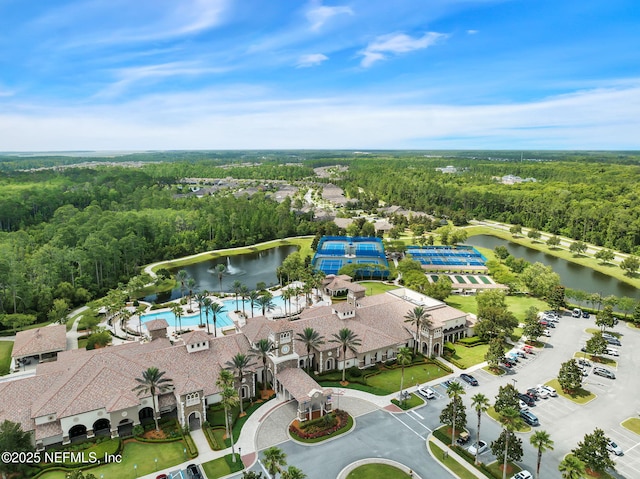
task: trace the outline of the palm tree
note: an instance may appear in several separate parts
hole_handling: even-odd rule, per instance
[[[503,472],[502,479],[506,479],[507,464],[508,458],[508,450],[510,433],[517,428],[521,421],[518,411],[512,407],[506,407],[500,411],[500,422],[504,427],[505,433],[505,445],[503,465]]]
[[[246,298],[249,294],[249,290],[247,286],[246,285],[242,285],[240,290],[240,294],[242,298],[243,302],[243,309],[242,307],[243,314],[245,317],[246,319],[245,306],[245,300]]]
[[[287,470],[282,472],[282,476],[281,474],[282,479],[306,479],[307,475],[300,469],[294,466],[289,466]]]
[[[224,400],[225,392],[226,390],[230,389],[234,390],[233,385],[234,378],[233,373],[227,370],[222,369],[219,374],[218,378],[216,382],[216,386],[222,390],[222,395]],[[226,435],[229,436],[230,432],[229,422],[229,418],[227,412],[227,405],[223,401],[222,403],[225,409],[225,427]],[[231,396],[229,393],[227,396]]]
[[[456,381],[451,381],[447,388],[447,394],[450,399],[452,399],[452,427],[451,446],[453,447],[455,444],[455,439],[456,415],[457,411],[456,404],[456,399],[466,392],[465,391],[462,385]]]
[[[361,346],[361,341],[357,335],[352,331],[348,328],[342,328],[338,334],[334,334],[332,335],[334,339],[331,339],[330,342],[335,343],[339,343],[341,347],[342,351],[343,368],[342,369],[342,382],[345,383],[346,365],[346,353],[347,349],[351,350],[354,354],[357,353],[357,347]]]
[[[184,291],[186,290],[186,282],[188,278],[188,274],[186,270],[179,270],[177,274],[176,275],[176,279],[180,284],[181,297],[185,296],[184,295]]]
[[[235,296],[236,307],[236,311],[239,311],[238,302],[238,296],[240,293],[242,289],[242,284],[239,280],[235,280],[232,285],[232,290]]]
[[[203,300],[202,307],[204,309],[206,320],[207,329],[207,333],[210,334],[209,323],[209,319],[208,319],[211,308],[213,304],[213,302],[210,297],[206,296]]]
[[[250,300],[251,312],[251,316],[253,319],[254,315],[254,306],[256,302],[260,296],[259,292],[255,290],[251,290],[248,296],[249,301]]]
[[[416,331],[416,336],[414,346],[414,354],[416,354],[418,350],[418,345],[420,341],[419,337],[420,328],[424,321],[427,325],[427,327],[431,327],[431,323],[430,320],[431,316],[426,312],[422,306],[416,306],[413,310],[409,311],[404,317],[406,322],[412,324],[410,325],[415,325]]]
[[[207,297],[205,293],[199,293],[195,295],[196,304],[197,303],[199,307],[199,325],[203,327],[202,318],[202,312],[204,304],[204,301]]]
[[[227,310],[220,303],[216,302],[212,302],[211,306],[209,308],[212,314],[214,327],[214,337],[217,337],[217,314],[219,314],[224,312]]]
[[[177,333],[181,331],[181,318],[183,314],[182,306],[179,304],[176,304],[172,305],[171,310],[175,317],[176,323]],[[179,329],[178,326],[178,322],[179,324]]]
[[[196,289],[197,283],[195,279],[193,277],[189,277],[187,280],[186,285],[188,289],[189,293],[189,308],[191,311],[192,307],[191,304],[193,295],[193,291]]]
[[[404,370],[405,366],[409,365],[413,359],[413,355],[410,348],[404,347],[400,347],[396,355],[396,359],[397,363],[401,366],[401,372],[400,395],[400,399],[404,402],[403,390],[404,374]]]
[[[471,398],[472,402],[472,406],[477,413],[478,425],[477,427],[476,444],[479,444],[480,438],[480,430],[482,413],[487,411],[490,405],[489,399],[482,393],[478,393]],[[476,448],[475,462],[477,466],[478,462],[478,448]]]
[[[309,374],[310,367],[311,363],[310,358],[310,353],[312,348],[317,348],[325,343],[324,336],[321,336],[317,331],[310,327],[306,327],[302,333],[297,333],[297,339],[305,344],[307,352],[307,373]]]
[[[262,314],[264,317],[267,311],[272,311],[275,307],[273,300],[273,295],[267,291],[259,295],[259,296],[256,300],[256,302],[262,311]]]
[[[263,368],[263,395],[266,395],[267,385],[267,371],[266,364],[268,355],[274,348],[274,344],[270,340],[266,339],[260,339],[252,348],[252,352],[258,357],[262,360]]]
[[[287,310],[286,306],[288,300],[289,302],[289,307],[290,305],[290,299],[292,295],[292,291],[291,290],[287,288],[282,290],[281,294],[283,301],[285,309],[285,317],[287,314]]]
[[[263,452],[264,456],[263,463],[268,472],[272,479],[274,479],[276,474],[282,472],[282,467],[286,466],[286,454],[280,449],[276,447],[270,447]]]
[[[530,442],[533,446],[537,448],[538,453],[537,460],[536,475],[536,479],[539,479],[540,475],[540,468],[543,451],[544,452],[547,450],[553,450],[553,446],[554,442],[550,437],[549,433],[543,430],[537,430],[530,438]]]
[[[558,468],[562,475],[562,479],[581,479],[586,475],[585,464],[580,459],[573,455],[567,455],[560,464]]]
[[[139,384],[133,388],[133,391],[137,391],[138,396],[149,393],[152,396],[153,412],[156,430],[158,431],[159,429],[157,414],[157,395],[162,393],[173,387],[172,379],[163,377],[166,371],[161,371],[156,367],[151,367],[142,372],[142,378],[135,378]]]
[[[216,265],[215,270],[218,276],[219,284],[219,291],[222,292],[222,281],[223,275],[226,270],[227,269],[225,265],[220,263],[221,264]]]
[[[238,377],[240,385],[240,392],[242,389],[242,384],[244,375],[244,371],[249,367],[252,366],[251,361],[251,357],[245,354],[241,353],[237,353],[231,360],[226,362],[226,366],[230,368],[234,371],[238,371]],[[240,401],[240,414],[243,415],[243,408],[242,395],[243,394],[239,393]]]

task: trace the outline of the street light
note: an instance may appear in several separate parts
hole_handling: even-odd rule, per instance
[[[155,468],[157,472],[157,467],[158,459],[156,456],[155,461]]]
[[[137,477],[137,464],[134,464],[134,477]]]
[[[240,457],[241,463],[242,461],[242,457],[241,448],[242,447],[238,446],[238,451],[239,451],[238,453]]]

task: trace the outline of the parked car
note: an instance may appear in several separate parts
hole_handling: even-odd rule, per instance
[[[528,408],[527,404],[523,401],[519,399],[519,410],[528,410]]]
[[[583,313],[581,309],[577,308],[574,308],[572,312],[572,317],[576,318],[580,318],[581,317]]]
[[[578,359],[577,363],[578,363],[579,366],[586,367],[591,367],[591,363],[588,360],[584,359]]]
[[[197,465],[195,464],[189,464],[187,467],[187,473],[190,478],[195,479],[203,479],[203,477]]]
[[[520,417],[528,424],[532,426],[539,426],[539,421],[537,417],[532,413],[529,411],[520,411]]]
[[[517,397],[524,402],[525,402],[526,405],[530,407],[534,407],[535,405],[535,399],[532,397],[526,394],[519,393]]]
[[[588,319],[589,317],[590,319],[590,313],[586,312],[588,311],[583,311],[582,314],[582,318]]]
[[[607,450],[608,452],[613,453],[617,456],[621,456],[625,454],[624,453],[621,447],[614,442],[610,440],[609,440],[607,444]]]
[[[594,367],[592,372],[597,375],[611,379],[616,379],[615,374],[611,371],[605,368],[601,367]]]
[[[529,345],[525,345],[523,348],[524,352],[528,354],[535,354],[533,347],[534,346]]]
[[[460,432],[456,441],[458,445],[462,446],[469,442],[470,438],[469,432],[465,431],[461,431],[463,432]]]
[[[519,358],[518,355],[512,352],[511,352],[506,355],[506,357],[507,359],[512,362],[515,363],[519,362]]]
[[[604,337],[605,341],[609,344],[617,346],[621,346],[621,343],[618,338],[612,337]]]
[[[549,397],[549,392],[544,388],[540,386],[537,388],[538,396],[539,397],[543,399],[548,399]]]
[[[166,479],[169,477],[165,474],[160,474],[156,476],[156,479]]]
[[[551,335],[551,333],[549,329],[545,329],[544,331],[543,329],[542,335],[546,337],[550,337]]]
[[[473,376],[465,373],[460,374],[460,378],[469,384],[473,386],[478,386],[479,383],[478,382]]]
[[[539,398],[538,392],[537,388],[529,388],[528,390],[527,388],[526,394],[530,396],[536,400],[540,399]]]
[[[613,356],[619,356],[619,353],[617,349],[608,347],[605,351],[605,354]]]
[[[429,387],[423,386],[418,388],[416,392],[420,395],[427,399],[435,399],[435,391]]]
[[[521,470],[513,476],[512,477],[511,479],[532,479],[533,476],[532,475],[529,471],[525,470]]]
[[[557,392],[553,387],[546,385],[538,385],[538,388],[541,388],[547,391],[551,397],[557,397]]]
[[[548,328],[556,328],[555,323],[553,321],[549,321],[547,325]]]
[[[468,451],[471,455],[475,456],[476,454],[476,450],[478,455],[483,453],[487,451],[488,449],[488,444],[484,441],[481,440],[477,443],[473,443],[470,447],[469,445]]]

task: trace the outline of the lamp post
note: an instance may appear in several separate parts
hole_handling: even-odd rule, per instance
[[[137,464],[134,464],[134,477],[137,477]]]
[[[238,455],[239,453],[241,463],[244,465],[242,459],[241,447],[239,445],[238,447]]]
[[[155,469],[157,472],[157,467],[158,459],[156,456],[155,461]]]

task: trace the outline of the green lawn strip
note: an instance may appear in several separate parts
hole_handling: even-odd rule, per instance
[[[93,474],[97,477],[103,475],[107,478],[131,479],[182,463],[186,460],[183,450],[186,446],[185,442],[181,441],[145,443],[134,441],[125,442],[122,457],[122,462],[103,465],[93,468],[83,468],[83,472]],[[41,475],[38,479],[56,479],[66,477],[63,471],[50,471]],[[159,459],[156,465],[155,458]],[[134,470],[134,465],[138,466]]]
[[[482,369],[488,372],[493,375],[498,376],[504,375],[505,373],[506,372],[502,369],[495,370],[489,367],[490,366],[486,366],[482,368]]]
[[[369,281],[359,281],[358,283],[366,288],[366,295],[369,296],[378,294],[386,292],[391,290],[398,289],[398,285],[388,284],[383,282]]]
[[[413,477],[396,467],[389,464],[371,463],[369,464],[365,464],[354,469],[347,475],[347,479],[405,479]]]
[[[425,401],[420,397],[415,394],[411,394],[407,399],[400,401],[397,399],[392,399],[391,402],[399,407],[404,410],[408,410],[418,406],[424,405]]]
[[[599,332],[604,332],[599,328],[587,328],[586,327],[585,332],[592,334],[595,334]],[[609,334],[615,337],[620,338],[623,336],[622,334],[617,332],[611,331],[605,331]]]
[[[495,461],[491,463],[486,466],[493,476],[497,478],[503,478],[503,472],[502,467],[504,463]],[[507,466],[507,477],[510,478],[522,469],[514,463],[508,461]]]
[[[465,369],[485,361],[485,356],[488,350],[489,346],[488,344],[481,344],[471,347],[467,347],[461,344],[454,344],[455,352],[451,357],[455,362],[456,365],[462,369]],[[448,359],[448,356],[443,356],[444,359]]]
[[[239,409],[235,415],[234,414],[235,421],[232,428],[232,432],[235,442],[237,442],[239,438],[242,428],[251,415],[261,406],[265,403],[261,402],[255,403],[244,409],[245,416],[239,417]],[[228,448],[231,446],[231,441],[229,437],[225,440],[225,444]]]
[[[445,371],[435,364],[429,363],[422,363],[410,366],[404,368],[404,383],[405,387],[410,387],[416,384],[424,383],[448,375],[450,372]],[[366,380],[368,385],[385,391],[386,395],[400,390],[401,376],[401,368],[397,368],[381,370],[378,374],[366,377]]]
[[[638,418],[633,417],[627,419],[621,423],[622,426],[636,434],[640,435],[640,419]]]
[[[566,249],[554,248],[552,249],[543,242],[534,242],[529,238],[525,236],[514,237],[510,232],[495,228],[484,226],[473,226],[466,229],[468,236],[483,234],[495,236],[551,255],[575,263],[582,265],[607,275],[634,286],[640,289],[640,278],[634,278],[627,276],[623,270],[618,267],[611,267],[611,265],[602,264],[599,260],[589,256],[576,256]],[[574,240],[564,238],[569,241]]]
[[[491,406],[487,411],[487,413],[490,417],[498,422],[499,422],[500,417],[499,413],[496,412],[493,406]],[[514,431],[521,433],[527,433],[531,431],[532,427],[526,424],[527,423],[522,422],[519,428],[518,428]]]
[[[321,386],[331,388],[345,388],[357,390],[369,393],[375,395],[380,396],[384,396],[390,393],[389,392],[378,388],[374,388],[363,384],[352,382],[345,386],[343,386],[339,380],[331,381],[333,380],[322,380],[318,381]]]
[[[292,438],[296,441],[304,443],[317,443],[336,437],[345,433],[349,431],[353,428],[354,420],[352,416],[348,414],[347,421],[345,426],[332,433],[325,436],[314,438],[304,438],[300,437],[296,434],[290,432]]]
[[[223,457],[203,463],[202,466],[206,476],[210,479],[216,479],[242,470],[243,466],[239,454],[235,455],[236,462],[232,462],[232,455],[230,454]]]
[[[519,322],[523,322],[526,312],[530,307],[534,307],[541,311],[549,309],[548,303],[537,298],[518,296],[507,296],[505,299],[509,310],[515,315]],[[477,305],[476,296],[472,296],[450,295],[445,301],[448,305],[469,313],[477,314]]]
[[[592,355],[588,353],[580,352],[574,352],[574,359],[585,359],[586,355],[586,359],[598,364],[605,365],[612,367],[617,368],[617,361],[613,360],[613,359],[601,356]]]
[[[453,472],[455,476],[461,479],[476,479],[476,476],[469,471],[461,464],[457,460],[450,456],[445,459],[443,459],[445,451],[438,446],[433,442],[433,441],[429,441],[429,448],[433,455],[439,462],[443,464]]]
[[[548,381],[544,384],[551,386],[557,391],[557,394],[562,396],[578,404],[585,404],[596,398],[597,396],[589,391],[582,388],[580,388],[573,394],[575,395],[570,395],[564,392],[557,379],[552,380]]]
[[[13,341],[0,341],[0,375],[4,375],[8,374],[11,362],[11,355],[14,343]]]

